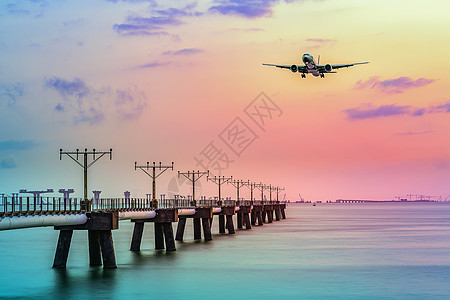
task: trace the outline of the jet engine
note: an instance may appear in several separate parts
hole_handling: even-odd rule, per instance
[[[324,67],[324,68],[326,72],[331,72],[332,70],[332,66],[330,64],[326,64]]]
[[[297,72],[298,68],[297,65],[292,65],[290,68],[290,69],[293,73]]]

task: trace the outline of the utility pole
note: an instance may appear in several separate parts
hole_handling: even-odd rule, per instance
[[[247,182],[243,182],[243,185],[247,186],[250,190],[251,194],[250,192],[250,197],[251,205],[253,205],[253,191],[256,185],[256,183],[252,182],[251,182],[248,180]]]
[[[158,207],[158,203],[156,197],[156,179],[168,169],[174,170],[173,169],[173,167],[174,163],[173,163],[169,166],[162,166],[160,161],[159,164],[160,165],[156,165],[154,161],[152,165],[150,165],[148,161],[147,164],[142,166],[137,166],[137,162],[135,162],[135,170],[140,169],[145,173],[152,178],[152,201],[151,203],[152,207],[156,208]],[[157,175],[156,172],[157,167],[159,169],[159,173]],[[147,172],[151,169],[152,173]]]
[[[272,203],[272,191],[275,191],[276,189],[275,187],[270,184],[268,185],[264,185],[263,189],[264,187],[264,189],[269,191],[269,203]],[[277,193],[277,202],[278,200],[278,191]]]
[[[258,184],[256,184],[253,186],[261,190],[261,202],[263,205],[264,197],[264,190],[266,186],[261,182]]]
[[[94,148],[92,151],[84,150],[84,152],[80,152],[78,148],[76,151],[64,151],[60,148],[60,161],[62,158],[63,153],[68,156],[80,166],[84,169],[84,200],[81,204],[81,210],[91,211],[91,204],[87,197],[87,172],[88,168],[92,166],[96,162],[105,155],[109,154],[111,161],[112,159],[112,148],[108,151],[96,151]],[[78,160],[80,155],[82,155],[83,163],[80,163]],[[88,164],[88,159],[91,154],[92,156],[92,161]],[[76,154],[76,158],[74,157]],[[97,159],[96,157],[97,154]]]
[[[218,204],[219,205],[223,204],[222,203],[221,192],[221,185],[228,182],[232,180],[232,176],[228,178],[225,178],[223,175],[222,177],[218,176],[219,177],[214,176],[214,178],[207,178],[207,181],[211,181],[217,184],[219,188],[219,192],[218,197],[219,195]]]
[[[277,203],[279,203],[279,191],[283,191],[286,189],[284,188],[280,188],[278,185],[276,188],[277,199]]]
[[[199,171],[195,172],[196,171],[190,172],[191,171],[186,172],[182,172],[178,171],[178,178],[181,174],[182,175],[192,182],[193,187],[192,192],[193,193],[192,198],[192,205],[195,206],[196,206],[195,195],[195,182],[205,175],[209,176],[209,169],[208,171],[202,172]]]
[[[246,183],[241,180],[234,180],[236,181],[231,181],[230,184],[232,184],[235,188],[236,186],[237,192],[237,204],[235,205],[239,205],[240,197],[240,188],[246,184]]]
[[[272,201],[272,193],[273,189],[271,184],[269,185],[264,185],[263,189],[264,187],[264,189],[269,191],[269,203],[273,202]]]

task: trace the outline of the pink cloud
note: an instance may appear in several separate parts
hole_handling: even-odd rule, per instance
[[[353,108],[345,110],[344,111],[347,115],[350,120],[358,120],[365,119],[382,117],[400,115],[409,114],[409,106],[397,106],[395,103],[390,105],[384,105],[374,108]]]
[[[416,80],[412,80],[411,78],[407,77],[400,77],[393,79],[384,80],[380,80],[378,76],[369,78],[366,82],[361,80],[356,83],[354,89],[377,89],[384,93],[392,94],[393,93],[402,93],[406,90],[413,88],[425,86],[434,82],[436,80],[432,79],[420,78]]]
[[[353,120],[373,119],[374,118],[394,116],[402,115],[406,115],[415,117],[419,117],[423,116],[427,114],[446,113],[450,113],[450,100],[448,102],[440,105],[434,106],[415,108],[407,105],[405,106],[399,106],[396,104],[382,105],[378,107],[374,107],[370,104],[363,107],[350,108],[342,111],[347,114],[348,119]]]
[[[313,38],[312,38],[309,38],[305,40],[308,45],[303,48],[303,49],[308,50],[316,49],[324,46],[327,47],[333,46],[336,42],[336,40],[334,39]]]

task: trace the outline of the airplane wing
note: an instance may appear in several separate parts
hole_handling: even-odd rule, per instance
[[[332,67],[332,69],[347,68],[355,65],[366,64],[370,62],[362,62],[360,63],[344,64],[331,65]],[[326,67],[324,66],[318,66],[321,67]]]
[[[273,66],[283,69],[283,68],[290,69],[291,65],[282,65],[268,64],[264,64],[262,65],[269,66]]]
[[[263,65],[268,66],[274,66],[278,68],[285,69],[291,69],[291,68],[293,65],[282,65],[268,64],[263,63]],[[307,70],[305,66],[303,66],[295,65],[298,68],[295,70],[301,73],[306,72],[307,74]]]

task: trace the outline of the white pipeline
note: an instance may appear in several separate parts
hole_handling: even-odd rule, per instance
[[[55,226],[74,225],[80,225],[86,223],[87,219],[86,214],[65,214],[63,215],[38,215],[22,216],[6,217],[0,218],[0,230],[4,230],[24,228],[35,227]]]
[[[196,212],[195,208],[191,209],[178,209],[178,213],[179,217],[181,214],[181,216],[190,215],[194,215]]]
[[[119,214],[119,220],[132,219],[151,219],[156,217],[156,211],[152,210],[150,211],[120,211]]]

